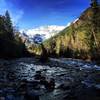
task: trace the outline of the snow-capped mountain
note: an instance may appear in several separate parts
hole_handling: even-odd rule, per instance
[[[22,30],[19,32],[23,33],[24,32],[28,37],[32,39],[32,38],[36,37],[37,33],[40,38],[40,35],[43,40],[44,40],[49,38],[55,35],[65,28],[67,26],[60,26],[52,25],[50,26],[42,26],[31,29],[26,30]]]

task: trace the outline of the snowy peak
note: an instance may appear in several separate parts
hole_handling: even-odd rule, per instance
[[[62,26],[52,25],[50,26],[42,26],[31,29],[25,30],[21,30],[21,34],[23,31],[26,33],[27,36],[28,34],[29,38],[34,38],[34,35],[35,37],[37,33],[38,34],[44,37],[44,40],[49,38],[55,35],[65,28],[67,26]]]

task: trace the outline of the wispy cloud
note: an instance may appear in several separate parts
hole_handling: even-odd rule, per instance
[[[16,12],[12,14],[12,20],[14,24],[16,24],[20,21],[23,16],[24,12],[21,10],[17,10]]]
[[[12,3],[7,0],[0,0],[0,14],[4,14],[7,9],[10,13],[12,20],[14,24],[18,24],[18,23],[21,19],[22,18],[24,13],[23,10],[16,8]]]

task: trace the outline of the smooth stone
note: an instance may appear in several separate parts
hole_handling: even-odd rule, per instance
[[[100,90],[100,84],[98,84],[94,85],[95,88],[99,90]]]

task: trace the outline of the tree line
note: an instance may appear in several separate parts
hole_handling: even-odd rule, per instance
[[[25,45],[22,40],[19,36],[20,33],[18,31],[17,32],[13,26],[10,16],[9,12],[7,11],[6,10],[5,15],[0,15],[0,58],[9,58],[20,57],[27,56],[28,55],[28,51],[26,49]]]

